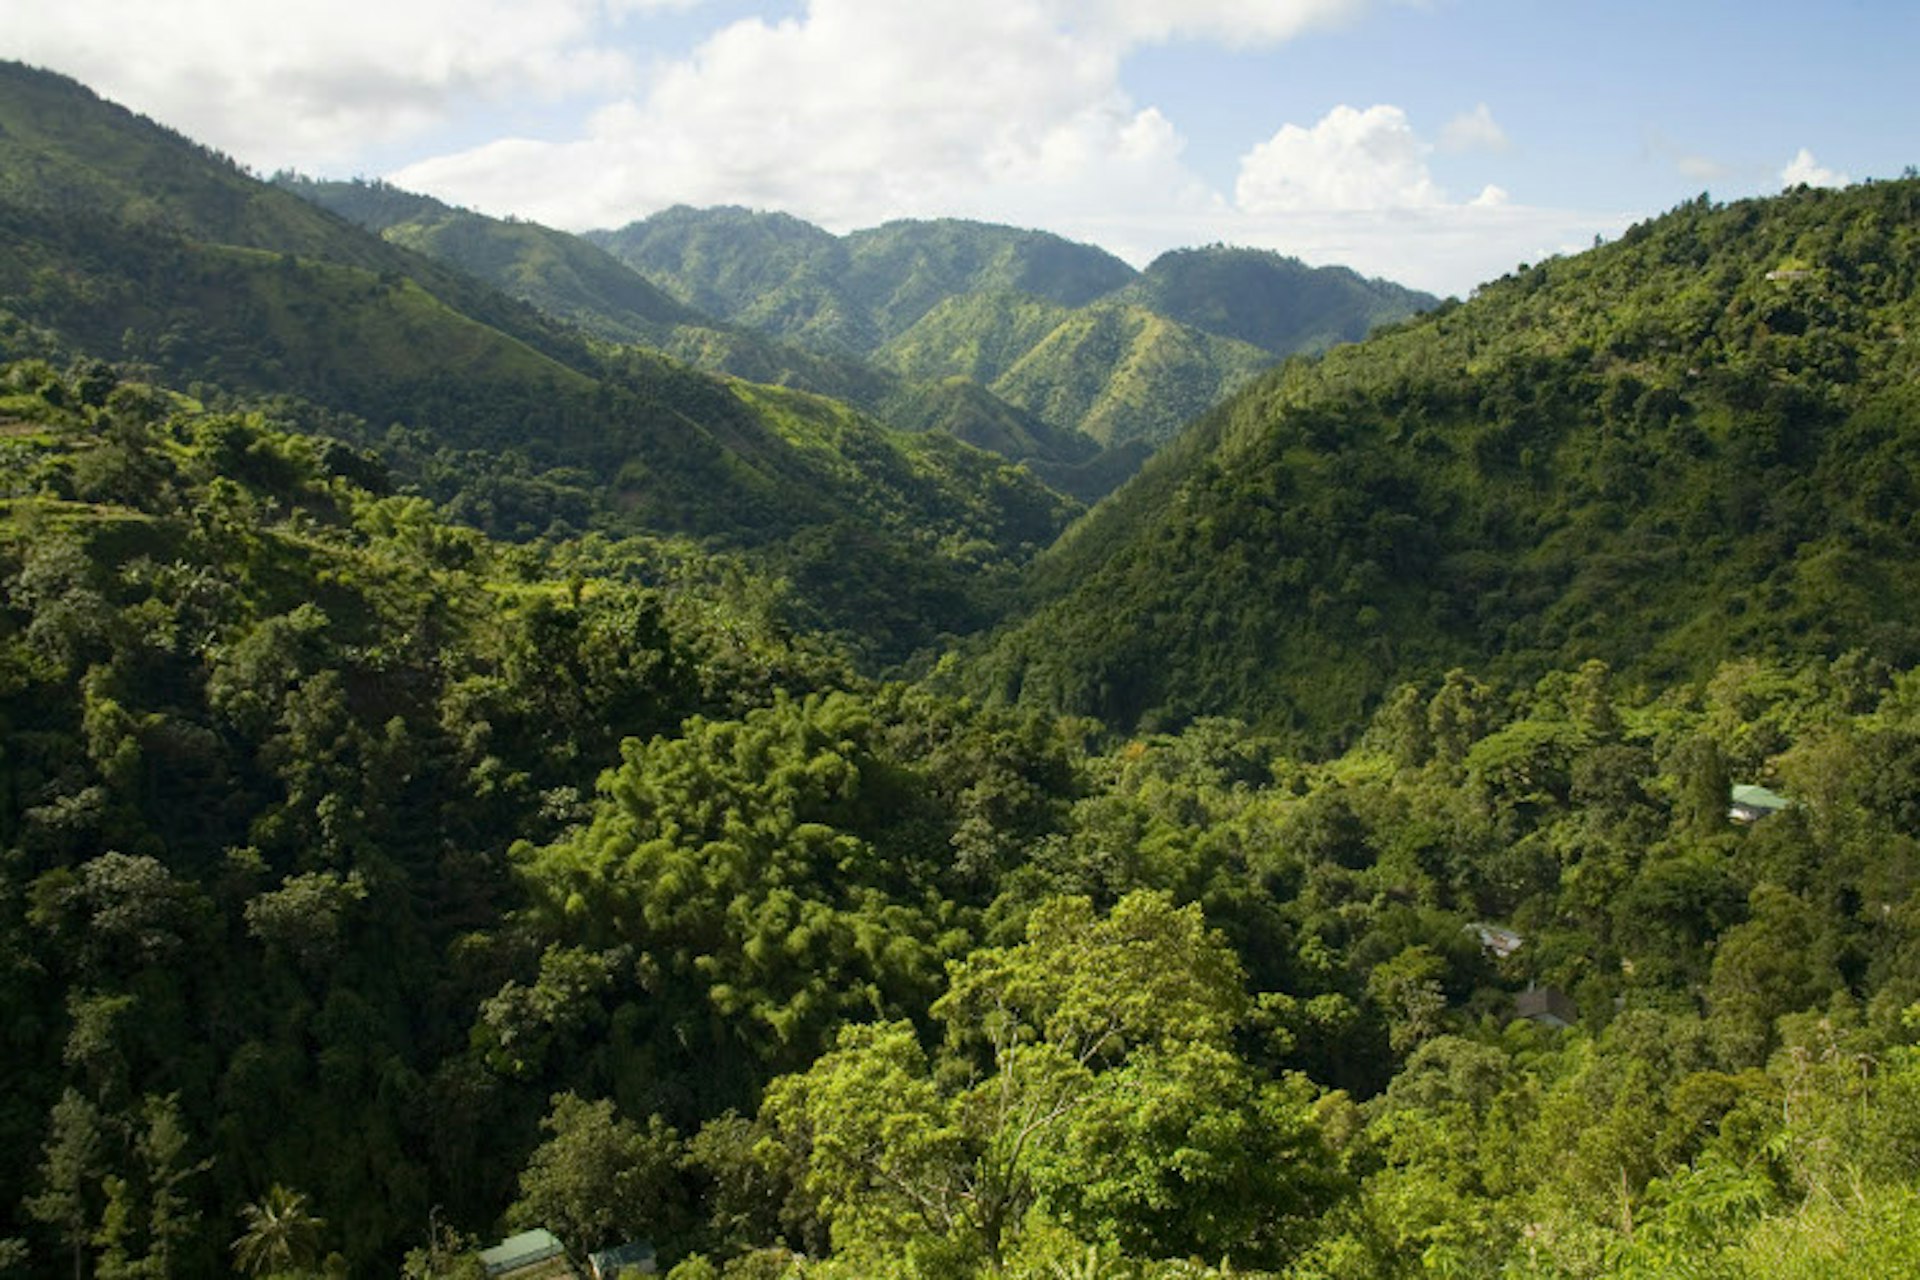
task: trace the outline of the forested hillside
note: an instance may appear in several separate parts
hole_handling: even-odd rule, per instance
[[[1125,263],[1103,251],[1043,233],[955,220],[896,223],[839,237],[790,216],[731,208],[700,210],[679,207],[589,238],[703,312],[818,346],[867,355],[908,328],[946,297],[973,292],[1013,292],[1071,307],[1081,305],[1125,284],[1135,274]]]
[[[1158,445],[1273,361],[1273,355],[1250,345],[1178,324],[1144,308],[1104,302],[1069,309],[1019,295],[973,293],[946,301],[881,350],[880,361],[906,376],[926,380],[960,376],[982,384],[1001,399],[1048,423],[1074,423],[1079,432],[1106,446]]]
[[[1094,724],[992,714],[902,687],[872,687],[782,619],[780,585],[679,542],[591,538],[520,550],[454,525],[422,499],[386,496],[378,461],[102,373],[24,363],[4,371],[4,809],[0,811],[6,1149],[33,1153],[0,1173],[0,1257],[35,1274],[203,1274],[275,1246],[291,1274],[447,1274],[472,1238],[543,1223],[580,1251],[645,1235],[681,1274],[1042,1274],[1086,1264],[1119,1274],[1377,1276],[1524,1265],[1533,1274],[1659,1274],[1681,1256],[1707,1274],[1900,1274],[1920,1241],[1920,1069],[1908,1007],[1920,1007],[1917,679],[1861,651],[1790,668],[1746,660],[1655,701],[1627,694],[1599,661],[1511,690],[1460,673],[1397,691],[1346,757],[1312,765],[1231,721],[1096,747]],[[1728,779],[1765,779],[1794,805],[1746,830],[1727,821]],[[1566,1033],[1508,1020],[1529,983],[1565,992]],[[1518,950],[1481,946],[1491,920]]]
[[[493,219],[380,183],[318,181],[280,174],[275,183],[414,250],[465,270],[550,315],[610,341],[644,346],[695,366],[758,383],[793,387],[857,405],[896,427],[919,432],[940,431],[1012,461],[1025,463],[1049,484],[1087,503],[1105,495],[1136,469],[1145,452],[1137,448],[1104,450],[1081,431],[1050,425],[1004,402],[979,383],[944,377],[931,381],[903,381],[897,371],[853,355],[826,353],[705,316],[667,296],[605,251],[587,240],[528,223]]]
[[[1051,538],[1076,504],[997,458],[944,440],[896,431],[838,406],[718,380],[641,349],[602,350],[578,331],[429,258],[384,241],[53,75],[0,66],[0,229],[0,355],[123,360],[222,402],[278,400],[325,432],[381,454],[404,479],[487,531],[514,539],[588,529],[688,533],[762,551],[794,581],[823,587],[808,603],[812,623],[841,631],[877,661],[898,660],[941,633],[971,631],[993,620],[998,587],[1016,565]]]
[[[1649,701],[1595,662],[1513,689],[1460,673],[1396,691],[1349,754],[1316,765],[1224,719],[1140,739],[1094,739],[1092,723],[990,713],[908,688],[862,685],[832,650],[787,630],[777,583],[681,542],[592,538],[527,549],[497,544],[386,486],[375,460],[104,373],[25,362],[0,374],[5,486],[0,907],[5,1147],[30,1154],[0,1172],[0,1258],[29,1274],[369,1273],[449,1274],[475,1239],[545,1224],[578,1252],[645,1236],[681,1276],[1050,1275],[1067,1266],[1156,1275],[1661,1274],[1683,1257],[1703,1275],[1898,1275],[1920,1242],[1917,898],[1918,678],[1861,653],[1789,667],[1745,661]],[[1727,822],[1728,779],[1769,781],[1793,806],[1746,829]],[[1515,993],[1536,982],[1563,993],[1568,1032],[1513,1020]]]
[[[1299,261],[1266,251],[1217,246],[1169,252],[1154,261],[1119,296],[1124,300],[1213,334],[1234,338],[1278,355],[1316,353],[1339,343],[1360,341],[1375,327],[1433,307],[1436,298],[1386,281],[1364,279],[1347,268],[1310,268]]]
[[[1436,302],[1432,297],[1336,268],[1315,269],[1269,252],[1215,248],[1168,254],[1141,273],[1101,251],[1037,232],[953,220],[897,222],[837,237],[783,214],[677,208],[591,238],[692,307],[819,350],[859,355],[916,384],[964,377],[1059,431],[1078,432],[1119,450],[1120,461],[1159,444],[1275,359],[1362,337],[1375,325],[1404,318]]]
[[[721,381],[634,348],[614,348],[273,188],[56,77],[0,66],[0,1153],[0,1276],[482,1277],[479,1246],[541,1226],[580,1268],[595,1249],[646,1240],[670,1280],[1396,1280],[1435,1276],[1872,1278],[1920,1273],[1920,637],[1914,613],[1920,178],[1672,212],[1593,252],[1520,270],[1465,302],[1276,371],[1190,429],[1057,540],[1071,506],[1022,468],[796,389]],[[903,230],[884,260],[1066,283],[1097,262],[1037,240],[989,261]],[[1027,614],[971,645],[946,634],[999,621],[1022,563],[1050,543],[1025,580]],[[985,432],[1048,429],[948,383]],[[769,251],[817,243],[802,223],[761,219]]]
[[[1217,248],[1169,253],[1140,274],[1101,251],[1034,232],[960,221],[900,222],[838,238],[790,217],[731,209],[676,209],[585,240],[528,223],[493,219],[378,183],[317,181],[281,174],[275,183],[406,247],[466,271],[553,317],[615,342],[637,343],[709,370],[845,399],[910,430],[939,430],[1033,468],[1074,495],[1095,500],[1132,472],[1146,454],[1280,356],[1319,351],[1434,304],[1432,297],[1339,269],[1315,269],[1268,252]],[[1019,417],[1036,427],[1009,431]]]
[[[1344,737],[1395,682],[1470,663],[1522,679],[1596,655],[1645,688],[1701,679],[1722,661],[1832,654],[1860,646],[1901,665],[1920,655],[1912,610],[1920,548],[1911,519],[1920,459],[1912,331],[1918,308],[1920,184],[1911,179],[1716,207],[1702,200],[1632,229],[1616,244],[1523,269],[1483,288],[1473,300],[1270,374],[1209,417],[1058,544],[1034,570],[1035,613],[980,665],[980,690],[1134,725],[1230,713],[1313,742]]]
[[[892,381],[860,360],[829,356],[716,321],[673,299],[601,248],[584,239],[528,222],[494,219],[377,182],[324,182],[286,173],[275,177],[275,184],[379,234],[384,239],[459,268],[552,316],[608,341],[645,346],[697,367],[763,384],[788,385],[876,410],[893,390]]]

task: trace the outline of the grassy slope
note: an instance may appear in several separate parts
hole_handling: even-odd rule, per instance
[[[1212,336],[1138,307],[1100,303],[1077,310],[991,384],[994,392],[1048,421],[1077,423],[1081,431],[1109,447],[1140,440],[1154,445],[1171,437],[1188,422],[1271,363],[1268,354],[1241,342]]]

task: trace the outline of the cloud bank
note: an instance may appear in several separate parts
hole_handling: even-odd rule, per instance
[[[509,0],[267,0],[242,5],[218,0],[71,0],[27,6],[7,18],[8,55],[62,70],[122,103],[261,167],[293,165],[321,168],[350,161],[373,145],[417,137],[476,107],[516,99],[555,100],[574,95],[623,93],[637,81],[632,58],[605,38],[627,14],[652,8],[683,7],[687,0],[545,0],[536,6]]]
[[[558,142],[510,139],[413,164],[389,176],[396,182],[479,208],[576,228],[619,225],[673,203],[785,209],[840,231],[902,217],[953,215],[1039,226],[1098,242],[1140,263],[1171,247],[1222,240],[1279,249],[1316,262],[1340,262],[1440,291],[1459,292],[1527,257],[1584,244],[1627,219],[1512,207],[1497,186],[1456,202],[1435,182],[1426,162],[1435,148],[1396,105],[1336,106],[1317,122],[1285,125],[1243,157],[1233,192],[1214,190],[1182,161],[1184,142],[1175,122],[1127,94],[1121,73],[1127,52],[1161,40],[1207,38],[1239,45],[1271,44],[1358,14],[1361,0],[1304,3],[1010,0],[994,5],[901,6],[885,0],[815,0],[797,20],[737,22],[653,76],[643,91],[596,112],[581,136]],[[1484,103],[1448,122],[1438,146],[1450,151],[1503,149],[1507,137]]]
[[[14,34],[24,56],[73,73],[132,106],[258,165],[338,173],[381,148],[438,136],[469,115],[541,103],[565,105],[568,124],[452,148],[382,174],[398,184],[494,214],[509,213],[570,229],[619,225],[675,203],[784,209],[839,231],[900,217],[963,216],[1046,228],[1101,243],[1140,262],[1171,247],[1222,240],[1274,248],[1443,291],[1460,291],[1525,257],[1580,244],[1626,220],[1516,206],[1498,186],[1455,200],[1431,174],[1432,154],[1498,153],[1508,138],[1485,103],[1460,112],[1429,139],[1399,106],[1334,106],[1317,121],[1287,122],[1245,155],[1230,193],[1204,182],[1186,161],[1179,123],[1124,88],[1127,55],[1172,40],[1264,49],[1363,15],[1377,0],[931,0],[810,0],[786,20],[751,18],[719,27],[687,51],[662,56],[639,45],[645,14],[698,0],[406,0],[295,0],[241,7],[210,0],[74,0],[40,7]]]

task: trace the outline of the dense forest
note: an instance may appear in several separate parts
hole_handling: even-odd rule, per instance
[[[1122,490],[1085,514],[1024,467],[801,390],[720,379],[560,320],[275,188],[60,79],[13,67],[0,77],[0,1152],[0,1276],[477,1276],[477,1246],[544,1226],[575,1256],[642,1239],[676,1280],[871,1277],[1892,1276],[1920,1271],[1920,663],[1912,613],[1920,178],[1670,212],[1589,253],[1522,269],[1467,301],[1270,373],[1186,430]],[[1211,293],[1198,259],[1161,287],[1199,307]]]
[[[1920,320],[1920,185],[1911,179],[1715,206],[1703,198],[1629,230],[1619,242],[1522,269],[1423,319],[1272,373],[1210,414],[1040,558],[1031,586],[1032,617],[995,643],[971,688],[1134,725],[1227,713],[1312,744],[1349,741],[1369,709],[1411,673],[1430,680],[1462,664],[1526,682],[1599,656],[1650,694],[1676,681],[1700,683],[1722,662],[1839,654],[1860,645],[1901,667],[1917,661],[1915,484],[1920,465],[1913,333]]]

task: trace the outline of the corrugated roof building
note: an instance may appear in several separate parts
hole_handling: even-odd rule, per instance
[[[517,1234],[479,1253],[479,1257],[489,1276],[509,1280],[546,1280],[550,1278],[578,1278],[561,1242],[550,1232],[542,1227]]]

